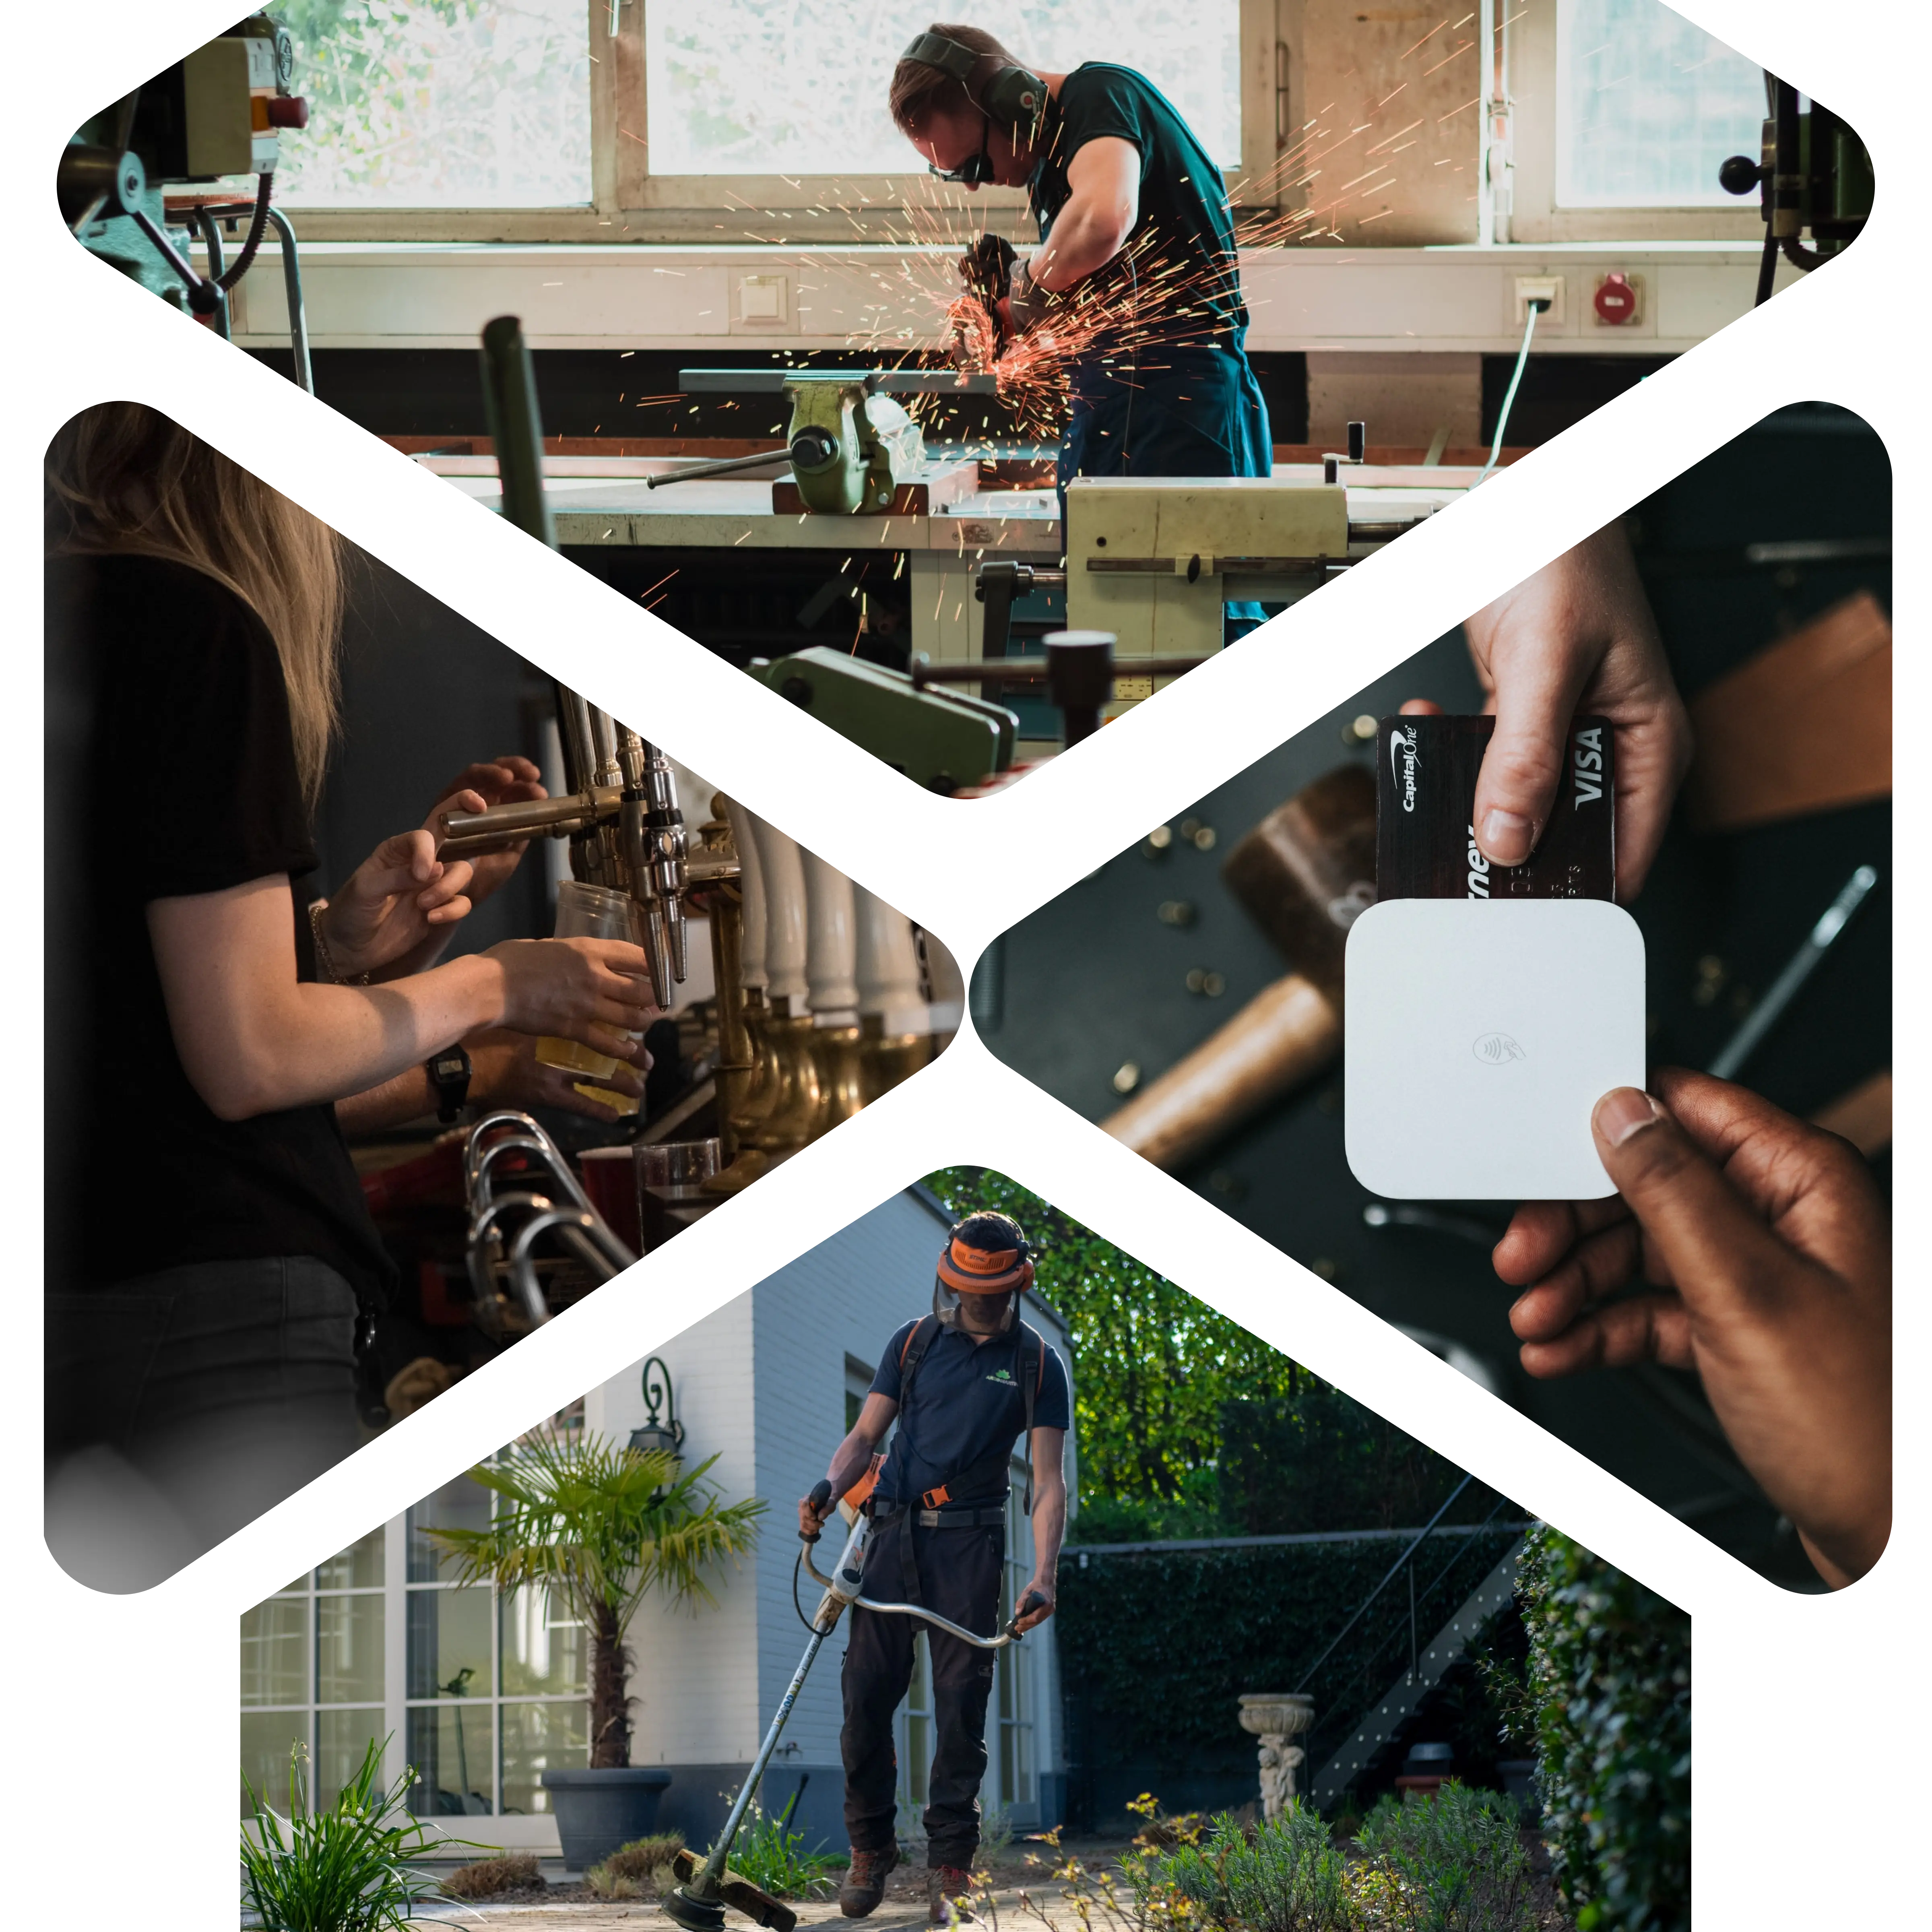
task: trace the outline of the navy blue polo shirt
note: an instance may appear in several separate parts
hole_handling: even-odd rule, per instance
[[[934,1335],[916,1373],[910,1404],[902,1404],[896,1430],[875,1492],[882,1500],[905,1503],[950,1481],[980,1460],[1000,1452],[1010,1456],[1026,1426],[1023,1394],[1016,1378],[1019,1331],[977,1343],[961,1330],[943,1328]],[[1042,1338],[1041,1376],[1033,1412],[1035,1427],[1067,1430],[1071,1426],[1068,1371],[1060,1356]],[[871,1385],[871,1392],[901,1400],[901,1360],[916,1322],[908,1322],[893,1334]],[[991,1502],[1004,1497],[1003,1484],[976,1498],[953,1497],[957,1502]]]

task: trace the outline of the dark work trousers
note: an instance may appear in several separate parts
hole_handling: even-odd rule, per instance
[[[1217,345],[1164,345],[1101,363],[1078,364],[1070,373],[1070,415],[1058,461],[1058,487],[1064,529],[1066,486],[1072,477],[1267,477],[1272,473],[1273,450],[1268,408],[1244,349],[1245,329],[1228,331]],[[1223,640],[1229,644],[1259,626],[1265,616],[1259,603],[1245,602],[1228,605]]]
[[[980,1837],[978,1793],[988,1761],[984,1729],[997,1653],[969,1646],[920,1619],[854,1608],[844,1666],[842,1750],[845,1778],[845,1820],[853,1851],[882,1851],[894,1844],[897,1768],[892,1720],[910,1684],[917,1632],[926,1630],[931,1659],[935,1741],[924,1821],[929,1866],[970,1867]],[[864,1594],[880,1601],[904,1601],[902,1538],[911,1534],[922,1603],[965,1628],[992,1636],[997,1630],[1004,1534],[996,1524],[970,1528],[910,1528],[903,1514],[875,1528],[865,1554]]]
[[[46,1295],[46,1366],[48,1543],[64,1568],[94,1588],[122,1592],[145,1588],[190,1562],[352,1452],[359,1442],[354,1342],[358,1308],[355,1292],[338,1272],[311,1256],[214,1262],[178,1267],[97,1290]]]

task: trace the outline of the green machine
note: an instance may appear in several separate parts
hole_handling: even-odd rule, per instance
[[[298,384],[314,393],[295,236],[285,215],[272,202],[281,135],[308,125],[308,103],[291,92],[295,53],[288,29],[260,11],[191,52],[82,124],[62,152],[56,175],[59,212],[80,244],[165,301],[208,322],[226,338],[230,333],[228,295],[250,267],[265,234],[272,227],[279,242]],[[244,220],[247,236],[232,265],[225,262],[222,229],[233,235]],[[251,196],[237,201],[219,184],[252,175],[256,184]],[[206,250],[206,272],[192,266],[188,251],[196,232]],[[164,188],[184,190],[171,206]]]
[[[996,382],[990,374],[967,374],[944,369],[825,370],[774,368],[764,370],[685,370],[680,372],[680,392],[686,394],[784,394],[791,406],[785,445],[769,451],[696,464],[646,479],[647,489],[727,475],[786,461],[806,512],[818,514],[883,514],[890,508],[898,484],[917,480],[926,460],[922,435],[892,394],[994,392]]]
[[[918,478],[925,466],[923,437],[894,394],[994,392],[992,375],[910,367],[899,369],[684,369],[678,385],[685,394],[784,394],[791,410],[783,447],[699,464],[646,479],[649,488],[788,463],[802,504],[809,514],[838,516],[886,512],[898,485]],[[955,691],[922,688],[910,674],[823,646],[812,646],[773,660],[753,660],[750,674],[923,788],[950,794],[1010,768],[1019,722],[1006,707]]]
[[[961,692],[917,687],[910,674],[867,662],[826,646],[813,646],[774,660],[753,660],[749,674],[830,728],[927,789],[950,794],[1010,769],[1018,724],[1015,713],[1003,706]]]

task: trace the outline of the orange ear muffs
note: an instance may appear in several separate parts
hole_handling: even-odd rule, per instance
[[[951,1241],[938,1260],[937,1271],[940,1282],[958,1294],[998,1294],[1030,1286],[1034,1264],[1017,1249],[992,1250],[974,1248],[956,1239]]]

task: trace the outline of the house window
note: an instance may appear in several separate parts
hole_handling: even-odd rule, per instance
[[[908,170],[910,152],[885,110],[891,74],[903,47],[932,23],[931,5],[882,10],[835,23],[813,0],[721,0],[706,8],[671,7],[646,0],[644,62],[653,176],[879,176]],[[1223,166],[1240,162],[1239,0],[1160,0],[1105,18],[1083,0],[998,1],[971,10],[973,22],[1050,70],[1065,70],[1096,58],[1138,68],[1159,85]]]
[[[388,1739],[385,1778],[412,1767],[409,1808],[419,1815],[441,1817],[536,1814],[551,1809],[542,1772],[588,1763],[587,1634],[542,1587],[497,1595],[488,1586],[460,1583],[427,1533],[433,1527],[482,1528],[490,1520],[493,1493],[464,1474],[248,1612],[241,1619],[241,1768],[259,1796],[280,1813],[289,1810],[290,1750],[300,1750],[311,1801],[328,1805],[360,1766],[370,1742]],[[580,1406],[555,1418],[563,1426],[582,1426]]]
[[[359,1767],[370,1740],[384,1736],[385,1664],[384,1574],[386,1529],[379,1528],[243,1616],[241,1631],[242,1770],[259,1796],[278,1811],[290,1810],[290,1751],[298,1748],[306,1760],[302,1770],[315,1803],[328,1804]],[[250,1810],[245,1789],[241,1797],[244,1816]]]
[[[311,104],[308,128],[284,140],[276,198],[293,206],[365,209],[526,208],[588,205],[593,196],[589,12],[584,0],[281,0],[271,9],[294,38],[298,90]]]
[[[1008,1646],[997,1653],[995,1700],[998,1732],[997,1755],[999,1803],[1010,1812],[1036,1804],[1034,1660],[1039,1646]],[[1002,1628],[1012,1616],[1033,1571],[1034,1552],[1031,1522],[1023,1506],[1028,1473],[1024,1460],[1016,1460],[1010,1476],[1000,1618]]]
[[[583,1625],[566,1616],[542,1587],[498,1595],[487,1585],[456,1582],[452,1561],[440,1552],[426,1532],[433,1527],[482,1528],[489,1522],[493,1494],[464,1475],[412,1508],[407,1516],[406,1709],[408,1761],[416,1772],[409,1797],[411,1810],[424,1816],[531,1814],[551,1809],[540,1774],[545,1769],[584,1766],[588,1762],[587,1644]]]
[[[908,1695],[900,1713],[899,1784],[898,1802],[903,1818],[903,1830],[908,1834],[920,1829],[919,1815],[929,1801],[931,1766],[935,1743],[930,1653],[926,1627],[920,1625],[914,1634],[913,1668]]]
[[[1731,154],[1757,154],[1766,103],[1762,70],[1700,27],[1652,0],[1558,0],[1556,80],[1558,105],[1556,203],[1566,208],[1734,208],[1737,203],[1718,186],[1718,167]]]

